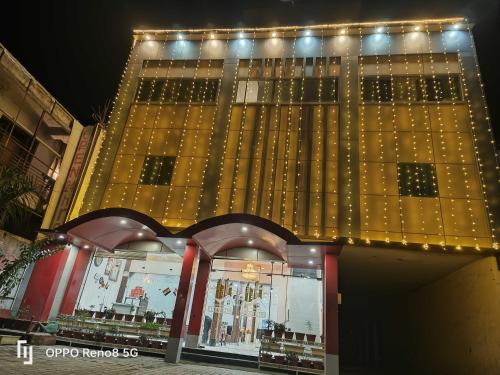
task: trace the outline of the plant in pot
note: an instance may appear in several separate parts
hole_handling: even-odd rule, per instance
[[[275,361],[275,363],[280,364],[285,364],[285,361],[286,357],[281,355],[275,355],[274,359]]]
[[[163,325],[165,323],[166,317],[166,313],[163,311],[162,311],[156,314],[156,322],[161,325]]]
[[[143,334],[142,333],[139,337],[139,345],[144,347],[148,347],[150,343],[150,341],[147,335]]]
[[[302,358],[300,361],[301,366],[304,368],[311,368],[311,361],[310,359]]]
[[[286,327],[284,323],[275,323],[274,326],[274,334],[276,339],[281,339],[283,335],[286,330]]]
[[[153,311],[146,311],[146,313],[144,315],[145,320],[150,323],[154,322],[155,316],[155,312]]]
[[[265,362],[270,363],[272,362],[272,354],[270,353],[261,353],[261,357],[260,358],[261,362]]]
[[[296,341],[303,341],[305,336],[305,333],[297,332],[295,332]]]
[[[298,366],[299,358],[297,354],[292,352],[288,352],[287,354],[286,352],[286,359],[289,366],[294,366],[294,367]]]
[[[105,315],[106,319],[112,319],[115,313],[115,309],[113,308],[109,309],[106,309],[105,311]]]
[[[104,342],[105,340],[106,335],[105,331],[101,330],[96,330],[94,333],[94,340],[98,342]]]
[[[308,333],[306,333],[306,341],[309,343],[314,343],[316,340],[316,334]],[[313,331],[312,330],[312,323],[310,320],[306,320],[305,324],[308,331],[309,332]]]
[[[273,329],[275,322],[272,320],[266,320],[264,323],[266,328],[264,329],[263,330],[263,336],[266,337],[271,337],[272,335]]]

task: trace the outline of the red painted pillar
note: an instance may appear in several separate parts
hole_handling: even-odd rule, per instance
[[[186,346],[194,348],[198,347],[200,332],[202,325],[204,305],[210,272],[210,260],[200,260],[198,268],[191,312],[189,321],[188,332],[186,339]]]
[[[187,243],[185,249],[179,284],[177,294],[176,301],[173,313],[173,318],[169,336],[165,359],[168,362],[177,363],[180,359],[185,329],[187,315],[193,285],[196,274],[196,267],[199,257],[199,252],[195,244]]]
[[[86,271],[91,255],[91,251],[79,249],[66,288],[61,304],[60,308],[59,313],[69,315],[73,314],[79,293],[82,286],[83,280],[85,276]]]
[[[46,258],[37,261],[34,267],[22,301],[20,309],[28,311],[26,316],[22,316],[22,318],[31,318],[42,321],[47,320],[51,309],[61,276],[63,272],[70,250],[66,248]]]
[[[325,353],[325,374],[332,375],[339,375],[339,336],[338,313],[338,272],[337,255],[326,253],[324,261],[324,312],[323,323],[324,331]]]

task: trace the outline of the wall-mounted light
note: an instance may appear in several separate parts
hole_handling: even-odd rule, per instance
[[[121,219],[120,222],[120,224],[124,225],[125,224],[128,222],[124,219]]]
[[[277,34],[274,30],[271,34],[271,35],[274,39],[277,35]]]
[[[251,240],[248,240],[247,244],[248,242],[248,245],[252,245],[253,244],[253,240],[249,239]]]
[[[316,248],[310,248],[310,252],[312,253],[316,253],[317,249],[316,251]]]
[[[420,25],[416,25],[415,27],[414,25],[414,31],[420,31],[421,30],[421,26]]]

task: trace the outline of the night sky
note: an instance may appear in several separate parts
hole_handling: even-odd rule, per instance
[[[156,28],[184,27],[237,26],[307,25],[315,23],[409,19],[434,17],[465,16],[475,23],[474,32],[480,64],[493,123],[500,123],[500,9],[498,0],[443,0],[346,0],[342,1],[326,0],[270,0],[177,1],[115,0],[28,1],[13,0],[8,7],[2,4],[0,26],[0,42],[83,124],[91,123],[92,108],[101,105],[109,98],[113,98],[130,48],[132,29],[141,27]],[[495,125],[496,139],[500,139],[500,125]]]

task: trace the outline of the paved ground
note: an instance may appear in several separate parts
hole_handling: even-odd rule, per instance
[[[47,349],[51,355],[54,349],[70,349],[66,346],[33,347],[33,365],[23,365],[23,358],[17,358],[16,346],[8,346],[0,346],[0,374],[32,375],[56,375],[60,374],[77,375],[102,375],[131,375],[135,374],[154,375],[160,374],[177,375],[255,375],[256,370],[235,368],[228,367],[224,368],[185,362],[178,364],[169,364],[160,358],[139,355],[137,358],[125,358],[121,357],[113,358],[97,358],[83,357],[83,348],[79,348],[78,357],[73,358],[68,355],[64,357],[52,358],[46,357]]]

